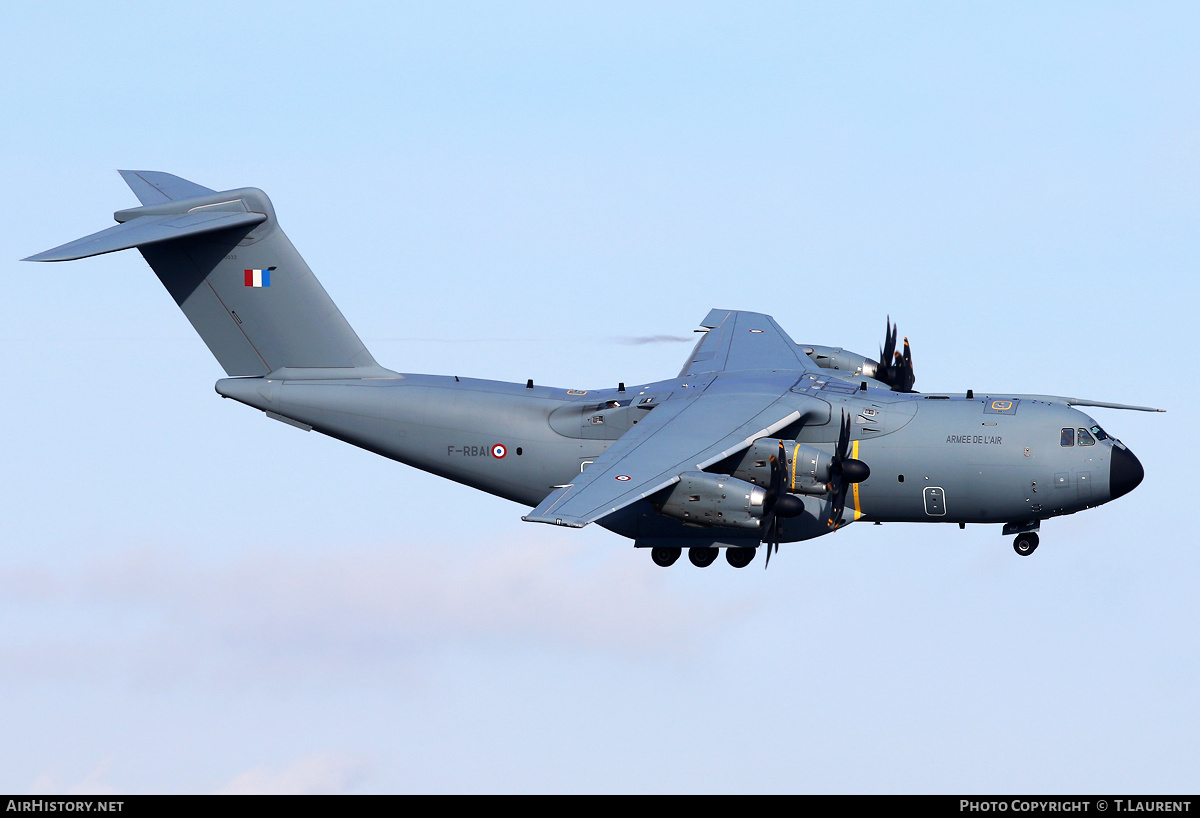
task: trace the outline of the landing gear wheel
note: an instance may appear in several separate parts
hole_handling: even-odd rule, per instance
[[[756,549],[752,548],[737,548],[731,547],[726,549],[725,553],[727,561],[733,568],[742,568],[747,566],[754,558],[756,554]]]
[[[691,547],[688,554],[690,560],[695,566],[703,568],[708,566],[715,560],[718,555],[719,549],[715,548],[705,548]]]
[[[677,548],[655,547],[651,549],[651,556],[656,565],[663,567],[668,567],[674,564],[681,554],[681,549]]]
[[[1033,553],[1039,545],[1039,538],[1036,532],[1028,532],[1017,535],[1014,541],[1013,546],[1016,553],[1022,556],[1027,556]]]

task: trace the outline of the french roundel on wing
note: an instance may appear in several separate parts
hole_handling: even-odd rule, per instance
[[[503,459],[507,453],[507,448],[502,444],[496,444],[491,448],[491,452],[494,458],[499,459]]]

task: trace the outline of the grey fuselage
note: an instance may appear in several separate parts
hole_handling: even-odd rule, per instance
[[[1125,492],[1113,484],[1114,453],[1125,449],[1100,432],[1089,445],[1064,445],[1063,432],[1099,429],[1093,418],[1062,403],[1005,395],[939,395],[892,392],[860,377],[853,382],[830,374],[795,373],[796,404],[805,418],[773,437],[834,451],[842,410],[853,418],[854,456],[870,465],[870,476],[855,487],[847,501],[846,519],[893,522],[1021,523],[1084,510]],[[574,390],[445,376],[394,374],[357,380],[220,379],[217,392],[304,428],[309,428],[411,466],[527,506],[536,506],[557,486],[567,484],[649,410],[638,406],[663,400],[695,379],[683,377],[625,389]],[[600,521],[607,528],[632,539],[709,537],[716,542],[737,542],[740,534],[702,529],[656,514],[653,497]],[[825,498],[805,497],[811,519],[785,523],[783,541],[797,541],[828,532],[818,521]],[[734,473],[753,454],[747,450],[707,469],[716,473]],[[722,372],[716,378],[748,378],[755,373]]]

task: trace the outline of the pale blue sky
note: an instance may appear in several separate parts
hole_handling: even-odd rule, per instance
[[[0,527],[0,792],[218,792],[710,791],[721,792],[1196,792],[1199,594],[1193,529],[1197,228],[1200,199],[1200,13],[1194,3],[738,4],[209,3],[192,5],[31,3],[9,10],[0,42],[4,87],[0,304],[8,356]],[[1142,459],[1148,476],[1134,493],[1100,509],[1046,523],[1037,555],[1018,559],[997,526],[853,526],[835,536],[782,548],[769,570],[659,568],[612,533],[525,525],[521,508],[279,423],[213,393],[220,369],[136,252],[47,266],[15,260],[109,225],[112,211],[135,204],[116,168],[163,169],[217,189],[256,185],[271,194],[284,228],[377,358],[391,368],[587,387],[673,376],[689,346],[627,343],[645,335],[687,336],[711,306],[769,312],[798,340],[876,352],[888,313],[913,342],[919,390],[1005,389],[1165,406],[1169,415],[1094,411]]]

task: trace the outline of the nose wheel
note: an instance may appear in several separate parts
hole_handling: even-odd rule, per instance
[[[1036,532],[1027,532],[1018,535],[1015,539],[1013,545],[1015,552],[1022,556],[1029,556],[1036,550],[1039,544],[1039,538]]]

